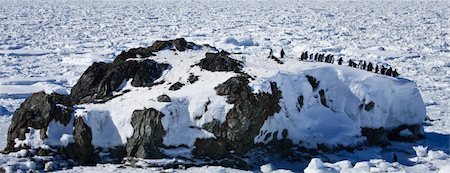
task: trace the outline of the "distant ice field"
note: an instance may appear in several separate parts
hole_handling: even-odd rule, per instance
[[[307,1],[295,0],[159,0],[144,1],[132,0],[94,1],[40,0],[0,0],[0,149],[5,146],[7,128],[12,114],[31,93],[43,90],[68,94],[78,78],[92,62],[102,61],[109,62],[122,51],[139,46],[149,46],[156,40],[183,37],[188,41],[213,45],[231,52],[239,52],[246,56],[265,58],[271,49],[278,53],[283,48],[289,58],[298,58],[303,51],[332,54],[343,59],[364,60],[392,66],[400,72],[401,76],[417,82],[426,105],[429,126],[425,126],[425,132],[450,136],[450,0],[427,1],[423,0],[332,0]]]

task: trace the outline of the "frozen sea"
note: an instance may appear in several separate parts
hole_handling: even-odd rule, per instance
[[[283,48],[289,57],[300,57],[301,51],[321,52],[349,59],[356,59],[388,64],[396,68],[402,76],[417,82],[426,106],[428,119],[426,129],[428,139],[414,143],[398,143],[388,149],[414,152],[412,146],[423,145],[434,151],[443,151],[444,157],[434,157],[433,153],[420,161],[403,161],[398,165],[388,166],[388,172],[435,172],[444,171],[450,163],[448,156],[450,149],[450,2],[446,0],[429,1],[423,0],[320,0],[316,1],[284,0],[188,0],[140,1],[136,0],[120,1],[112,1],[22,0],[9,1],[0,0],[0,149],[5,146],[7,129],[12,114],[31,93],[43,90],[67,93],[85,69],[93,62],[101,61],[109,62],[122,51],[139,46],[149,46],[156,40],[183,37],[192,42],[209,44],[233,52],[259,55],[264,58],[272,48],[277,52]],[[368,160],[381,159],[389,161],[380,148],[370,147],[358,153],[340,153],[328,156],[326,161],[334,163],[340,160],[349,160],[353,163],[367,161],[374,164],[379,162]],[[95,168],[78,167],[72,170],[80,172],[101,169],[109,172],[126,171],[114,169],[114,165],[102,165]],[[15,160],[5,155],[0,155],[3,159],[0,164],[4,165]],[[209,169],[195,168],[191,171],[205,171]],[[218,172],[236,170],[217,168]]]

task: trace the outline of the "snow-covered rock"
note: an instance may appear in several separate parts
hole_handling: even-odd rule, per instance
[[[231,54],[206,45],[199,45],[180,39],[165,41],[157,41],[149,48],[136,48],[122,53],[111,63],[95,63],[87,69],[72,89],[69,96],[51,96],[42,93],[31,96],[14,115],[10,129],[6,151],[18,151],[15,138],[24,139],[24,129],[31,127],[42,131],[40,138],[51,148],[63,147],[62,154],[88,165],[108,153],[112,157],[131,157],[154,158],[175,157],[224,159],[229,157],[234,159],[219,162],[223,165],[234,165],[245,166],[245,161],[238,159],[259,144],[266,146],[275,145],[288,151],[293,145],[309,149],[323,147],[335,148],[341,146],[350,147],[369,143],[377,146],[404,136],[407,131],[409,136],[420,137],[423,132],[422,123],[425,117],[425,107],[419,91],[415,83],[407,79],[382,75],[341,65],[290,58],[282,58],[280,63],[268,58],[246,55],[245,59],[240,55]],[[327,169],[318,159],[309,166],[326,171],[337,171],[333,168]],[[25,117],[28,123],[38,121],[38,125],[20,124],[19,117]],[[55,101],[56,98],[70,98],[70,101]],[[44,121],[39,121],[40,116],[43,111]],[[66,110],[70,110],[70,114],[60,114]],[[64,122],[57,118],[64,117]]]

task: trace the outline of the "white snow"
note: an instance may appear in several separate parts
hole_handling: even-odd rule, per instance
[[[72,116],[69,122],[66,126],[59,122],[55,120],[53,120],[49,123],[47,131],[47,138],[45,139],[45,143],[51,146],[66,146],[70,143],[74,143],[74,139],[72,135],[73,133],[73,125],[74,119]]]
[[[420,145],[418,146],[413,147],[414,151],[415,150],[417,156],[420,157],[425,157],[427,155],[427,151],[428,147],[426,147]]]
[[[281,133],[284,129],[288,129],[288,137],[296,143],[300,141],[307,142],[306,145],[310,147],[320,143],[332,145],[340,144],[347,145],[353,145],[362,141],[359,139],[361,127],[377,128],[382,127],[389,129],[404,124],[420,124],[425,117],[425,107],[418,89],[414,83],[405,79],[383,76],[357,69],[323,63],[305,62],[299,62],[295,60],[287,60],[285,65],[276,66],[272,63],[252,62],[250,60],[257,61],[256,58],[249,58],[249,64],[257,66],[247,66],[246,71],[258,77],[262,75],[265,80],[256,79],[256,83],[250,83],[254,91],[267,91],[268,81],[276,82],[282,92],[282,97],[280,105],[282,107],[280,112],[269,118],[261,129],[260,135],[255,138],[255,142],[269,142],[273,137],[265,138],[266,134],[278,132],[278,139],[282,138]],[[318,90],[314,92],[305,75],[314,76],[320,82]],[[324,88],[328,107],[321,105],[318,91]],[[358,107],[362,104],[368,104],[370,101],[375,103],[373,110],[367,111]],[[304,104],[302,108],[297,105],[299,96],[304,96]],[[260,58],[258,61],[265,61]]]

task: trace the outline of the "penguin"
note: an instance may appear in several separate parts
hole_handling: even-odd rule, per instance
[[[269,59],[273,57],[273,51],[274,50],[270,49],[270,52],[268,57]]]
[[[399,76],[399,72],[398,74],[397,69],[394,69],[392,76],[394,77],[398,77]]]
[[[386,69],[382,64],[381,67],[380,74],[381,74],[385,75],[386,73]]]
[[[367,66],[367,71],[370,71],[370,73],[373,69],[373,64],[369,62]]]
[[[376,64],[375,71],[373,72],[378,73],[379,69],[378,65],[377,66]]]
[[[342,65],[343,60],[342,57],[338,59],[338,65]]]
[[[392,76],[392,70],[393,72],[392,67],[389,67],[389,69],[387,69],[386,74],[388,76]]]
[[[283,59],[285,55],[285,53],[283,49],[281,49],[280,55],[280,59]]]

